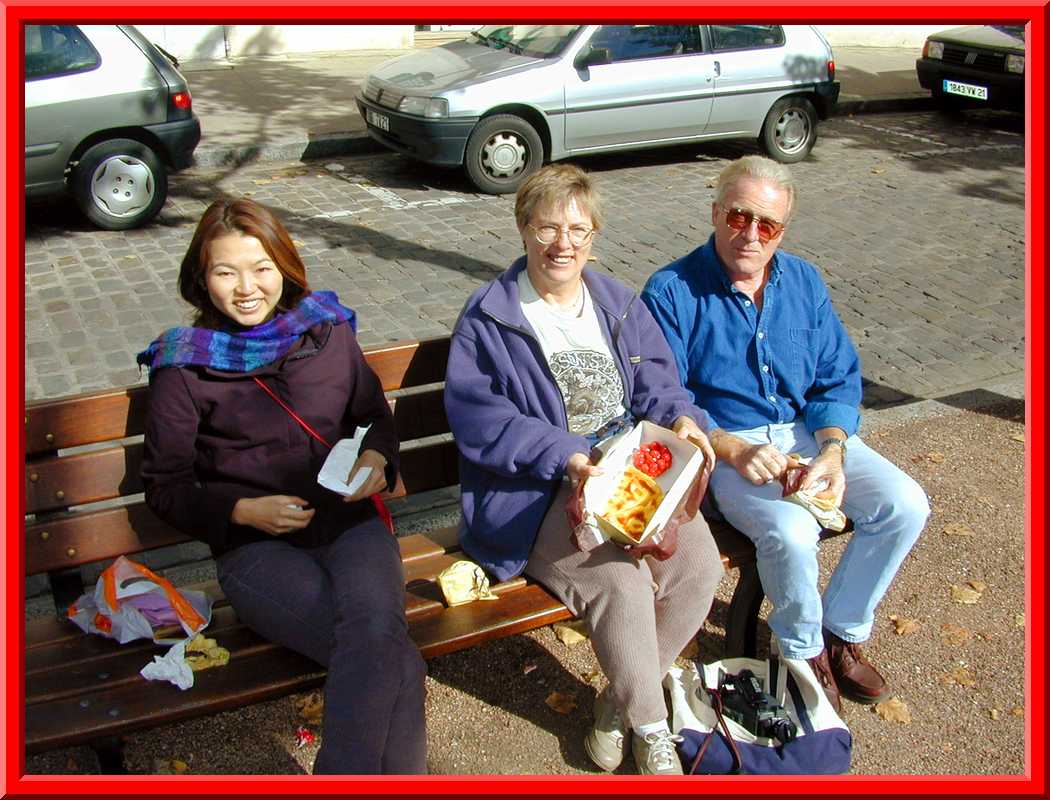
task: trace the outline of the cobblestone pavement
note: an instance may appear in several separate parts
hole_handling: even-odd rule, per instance
[[[447,334],[470,290],[501,272],[522,249],[513,221],[513,198],[474,194],[462,173],[437,170],[389,153],[310,162],[261,163],[222,171],[200,168],[172,176],[170,199],[155,225],[130,232],[91,230],[71,205],[61,201],[27,207],[25,271],[25,396],[30,400],[141,382],[133,357],[162,329],[186,321],[186,308],[174,286],[179,264],[200,213],[215,197],[249,195],[280,210],[305,260],[312,286],[334,290],[358,312],[362,344]],[[868,406],[947,394],[1024,371],[1025,231],[1024,122],[1020,117],[986,111],[952,119],[932,112],[841,117],[825,122],[813,157],[793,167],[800,193],[798,212],[783,247],[816,262],[824,272],[835,306],[861,351]],[[712,180],[728,160],[757,150],[740,143],[669,149],[580,160],[601,182],[608,224],[595,243],[596,266],[638,288],[657,269],[707,239]]]

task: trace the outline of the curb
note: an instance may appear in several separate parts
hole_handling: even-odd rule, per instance
[[[365,131],[347,131],[316,136],[312,138],[240,147],[205,146],[197,148],[194,154],[194,165],[198,167],[234,167],[257,162],[282,161],[304,161],[344,156],[366,155],[390,151],[371,138]],[[898,111],[929,111],[936,107],[931,96],[896,96],[866,99],[859,96],[849,95],[839,100],[831,116],[845,116],[861,113],[881,113]]]

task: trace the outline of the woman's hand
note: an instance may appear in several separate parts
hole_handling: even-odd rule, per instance
[[[713,469],[716,459],[714,451],[708,438],[691,417],[683,416],[677,418],[672,425],[672,429],[679,439],[692,441],[703,453],[708,467]]]
[[[603,470],[592,463],[588,455],[581,453],[575,453],[569,459],[566,466],[566,471],[570,479],[571,484],[574,488],[582,481],[591,476],[603,474]]]
[[[387,484],[385,473],[387,462],[386,458],[377,451],[369,449],[361,452],[350,471],[346,483],[350,483],[357,472],[363,468],[371,467],[372,471],[361,487],[352,495],[343,498],[343,503],[357,502],[385,489]]]
[[[236,524],[253,527],[273,536],[279,536],[294,530],[303,529],[309,524],[315,513],[315,509],[307,509],[308,501],[296,496],[276,495],[253,498],[242,498],[237,501],[231,515],[231,521]]]

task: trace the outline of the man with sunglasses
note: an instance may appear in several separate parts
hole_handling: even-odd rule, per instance
[[[877,703],[890,695],[888,683],[862,654],[859,644],[870,637],[876,607],[927,521],[930,503],[917,483],[858,438],[861,374],[858,354],[836,314],[817,268],[803,259],[778,250],[795,205],[795,187],[788,167],[757,155],[732,161],[720,174],[710,217],[715,231],[704,245],[650,276],[642,295],[671,345],[682,381],[697,405],[706,409],[719,427],[708,436],[719,460],[710,482],[709,498],[728,521],[755,541],[761,583],[774,607],[768,621],[784,657],[808,660],[837,711],[840,694],[861,703]],[[811,461],[801,487],[837,504],[854,522],[855,530],[822,596],[818,589],[817,549],[820,525],[804,507],[782,500],[781,476],[796,463],[794,454]]]

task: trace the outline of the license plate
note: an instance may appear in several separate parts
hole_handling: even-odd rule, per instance
[[[366,119],[368,123],[384,131],[389,131],[389,117],[375,112],[370,109],[366,109]]]
[[[943,82],[943,91],[947,94],[951,94],[966,97],[973,99],[984,100],[988,100],[988,89],[985,87],[957,82],[945,79]]]

